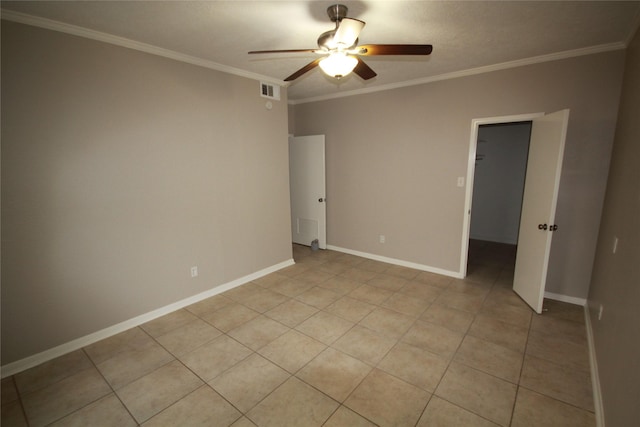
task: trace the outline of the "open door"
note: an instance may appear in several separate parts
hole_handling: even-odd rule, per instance
[[[554,113],[548,114],[532,120],[531,136],[520,223],[513,289],[520,297],[538,313],[542,313],[542,307],[552,238],[557,226],[555,222],[555,213],[569,114],[569,110],[564,110]]]
[[[293,243],[309,246],[313,240],[318,239],[319,248],[326,249],[326,231],[325,166],[325,139],[324,135],[289,137],[289,157],[292,236]]]

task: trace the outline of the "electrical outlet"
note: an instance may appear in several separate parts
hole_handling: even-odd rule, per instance
[[[380,243],[384,243],[386,242],[386,238],[385,235],[380,235],[379,237],[379,241]]]
[[[598,320],[601,320],[602,318],[603,310],[603,306],[604,305],[600,304],[598,314]]]
[[[190,270],[191,276],[193,278],[198,276],[198,267],[196,266],[192,266]]]

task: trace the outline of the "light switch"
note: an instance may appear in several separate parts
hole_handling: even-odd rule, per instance
[[[457,180],[457,186],[460,187],[464,187],[464,177],[458,177]]]

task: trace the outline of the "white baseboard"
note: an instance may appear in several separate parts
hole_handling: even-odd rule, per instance
[[[594,341],[591,319],[588,304],[585,304],[584,307],[589,353],[592,389],[593,395],[595,414],[596,427],[605,427],[604,413],[599,374]]]
[[[544,297],[550,299],[562,302],[583,306],[585,306],[587,302],[585,298],[581,298],[548,292],[544,292]]]
[[[387,257],[353,250],[339,247],[331,245],[327,245],[327,249],[358,256],[365,258],[392,264],[416,269],[418,270],[430,272],[456,278],[463,278],[460,272],[456,272],[442,269],[425,265],[402,260]]]
[[[168,305],[125,321],[36,354],[0,367],[2,378],[10,376],[91,344],[122,332],[167,314],[244,284],[284,268],[296,264],[292,258],[288,260],[218,286],[193,296]]]

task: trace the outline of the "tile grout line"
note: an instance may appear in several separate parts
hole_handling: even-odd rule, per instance
[[[234,423],[243,417],[248,417],[244,412],[211,386],[207,380],[206,380],[188,366],[177,356],[167,349],[145,330],[144,332],[159,345],[175,358],[173,359],[177,361],[186,369],[204,383],[197,388],[161,410],[143,422],[146,422],[156,416],[169,409],[169,408],[199,389],[205,386],[209,388],[238,411],[240,415],[234,422]],[[222,336],[225,336],[246,348],[252,351],[251,353],[241,360],[216,375],[211,381],[233,368],[254,354],[260,355],[253,349],[240,342],[232,336],[228,335],[228,333],[217,328],[213,325],[210,325],[222,333],[214,338],[202,344],[188,352],[184,356],[193,352],[208,344]],[[208,324],[210,324],[200,316],[189,311],[191,313],[199,319]],[[212,311],[211,313],[224,308],[224,306]],[[241,304],[231,298],[228,298],[232,301]],[[248,322],[246,321],[236,327],[238,327]],[[172,362],[167,362],[164,366]],[[172,330],[179,329],[174,327]]]
[[[28,419],[24,405],[22,401],[22,395],[19,391],[15,379],[15,375],[12,375],[11,378],[12,384],[16,391],[17,397],[18,402],[20,406],[21,412],[23,415],[25,420],[29,425]]]
[[[527,350],[529,343],[530,335],[532,330],[533,324],[533,313],[529,320],[529,326],[527,330],[527,339],[523,350],[522,357],[522,361],[518,378],[518,380],[515,399],[514,400],[509,425],[513,424],[513,418],[515,414],[516,404],[517,404],[519,393],[520,395],[522,376],[524,371],[524,367]]]
[[[494,421],[489,420],[483,416],[469,409],[462,407],[455,403],[451,402],[445,398],[437,394],[436,395],[437,390],[442,382],[450,367],[462,343],[468,334],[471,327],[475,321],[480,311],[479,310],[473,313],[473,317],[456,350],[452,355],[448,362],[447,366],[434,389],[431,400],[435,396],[461,409],[474,414],[490,422]],[[471,367],[469,368],[476,369]]]
[[[278,323],[287,328],[287,330],[274,339],[277,339],[290,331],[294,331],[318,342],[325,346],[323,350],[307,361],[293,373],[282,367],[276,362],[260,354],[259,351],[274,340],[255,350],[239,341],[229,334],[229,332],[249,322],[251,319],[243,322],[228,331],[219,330],[215,325],[203,319],[204,316],[220,310],[232,303],[239,304],[251,310],[255,310],[245,304],[239,299],[230,298],[228,303],[206,313],[197,314],[184,307],[185,310],[195,317],[194,319],[186,324],[174,327],[158,336],[159,338],[182,327],[190,324],[198,320],[202,321],[216,330],[221,334],[205,342],[190,350],[187,354],[197,350],[218,338],[218,337],[225,336],[242,346],[249,349],[250,353],[245,357],[222,371],[217,373],[214,379],[223,375],[227,372],[236,367],[241,363],[254,355],[265,359],[282,369],[287,373],[287,378],[264,396],[248,410],[244,412],[238,408],[222,394],[216,391],[214,387],[197,374],[182,361],[181,358],[172,352],[140,325],[140,330],[157,345],[158,345],[173,358],[155,369],[144,374],[140,378],[150,374],[176,361],[183,367],[190,372],[203,383],[195,389],[186,394],[164,408],[149,417],[146,421],[162,413],[204,386],[208,387],[218,395],[226,402],[238,411],[240,415],[233,423],[245,417],[250,420],[247,414],[281,387],[285,382],[290,381],[293,377],[330,399],[338,404],[332,413],[326,418],[322,424],[327,423],[333,416],[342,407],[372,422],[369,418],[350,408],[344,404],[362,384],[371,373],[377,369],[400,381],[404,382],[424,392],[428,392],[430,395],[417,418],[416,425],[419,424],[427,409],[435,396],[463,410],[481,418],[490,421],[483,416],[463,407],[451,402],[446,399],[439,396],[436,393],[453,362],[459,363],[472,369],[494,378],[513,384],[512,382],[495,375],[456,360],[455,359],[462,346],[464,341],[469,334],[472,326],[482,313],[489,298],[491,291],[503,287],[498,284],[498,278],[507,269],[503,267],[492,282],[488,292],[484,293],[480,307],[476,310],[472,311],[462,310],[473,315],[466,329],[456,347],[452,352],[450,357],[444,357],[439,353],[406,343],[408,345],[437,356],[442,359],[446,360],[446,365],[436,384],[431,392],[402,379],[394,373],[388,372],[380,367],[383,360],[388,357],[391,352],[401,344],[403,339],[412,328],[420,321],[442,327],[448,330],[452,330],[447,326],[439,325],[428,320],[421,319],[430,308],[441,304],[436,304],[438,297],[425,303],[425,308],[416,316],[410,315],[411,321],[407,328],[398,337],[386,335],[361,323],[375,311],[381,309],[389,310],[397,314],[403,315],[405,313],[381,306],[394,296],[402,293],[401,291],[406,284],[398,289],[393,290],[385,289],[391,292],[383,301],[373,304],[369,302],[374,308],[355,322],[338,315],[326,311],[327,307],[345,297],[349,296],[349,293],[345,294],[339,294],[338,299],[320,309],[315,306],[309,306],[319,310],[317,312],[299,322],[294,326],[289,326],[278,320],[270,317],[266,313],[290,301],[296,301],[306,305],[306,303],[288,295],[282,294],[269,288],[252,281],[259,288],[283,295],[286,299],[275,306],[265,310],[259,311],[259,315]],[[367,365],[371,368],[365,376],[351,390],[341,403],[311,384],[296,376],[318,357],[330,348],[338,352],[346,354],[350,357],[354,357],[334,347],[335,343],[355,328],[356,325],[366,329],[375,335],[393,340],[393,344],[372,366],[356,357],[354,358]],[[337,317],[352,324],[349,328],[329,344],[327,344],[308,334],[296,329],[299,325],[303,323],[320,312]],[[512,424],[514,419],[516,404],[522,388],[526,389],[546,397],[581,410],[590,412],[582,408],[553,397],[530,389],[521,385],[522,377],[524,370],[524,363],[530,343],[531,335],[533,328],[533,322],[530,316],[527,331],[527,336],[524,348],[522,352],[521,364],[517,382],[515,396],[511,410],[511,414],[508,425]],[[92,365],[98,372],[102,378],[107,384],[111,392],[61,417],[61,419],[81,410],[110,394],[113,393],[121,404],[134,421],[139,424],[129,409],[120,398],[117,392],[109,382],[89,355],[84,346],[82,349],[84,355],[88,358]],[[321,284],[340,278],[344,278],[348,280],[353,280],[362,286],[368,284],[373,278],[364,281],[351,279],[340,275],[345,271],[341,271],[337,273],[327,273],[331,275],[324,280],[314,284],[309,289],[317,287],[322,288]],[[320,264],[338,263],[343,264],[349,267],[346,271],[357,268],[358,263],[353,264],[354,259],[348,258],[344,260],[337,256],[327,258]],[[450,289],[450,282],[444,289],[440,288],[438,295],[442,295],[446,292],[455,292],[461,295],[469,295],[464,292],[458,292],[458,290]],[[416,278],[410,279],[385,273],[391,266],[382,272],[371,272],[376,273],[376,277],[383,274],[410,282]],[[302,276],[318,266],[312,266],[300,273],[291,277],[283,275],[284,280],[290,280],[294,277]],[[512,324],[504,321],[495,314],[484,314],[488,317],[501,323]],[[22,410],[23,415],[27,420],[26,413],[22,400],[22,395],[18,393],[19,402]],[[562,366],[552,360],[548,360],[542,359],[555,365]],[[454,310],[459,310],[458,308],[443,305],[441,306]],[[139,379],[138,378],[120,387],[119,390],[135,381]],[[12,381],[17,391],[17,385],[14,377]],[[483,282],[469,282],[471,285]],[[333,292],[330,288],[323,288]],[[482,337],[477,339],[485,341]],[[364,301],[357,299],[357,301],[364,302]],[[461,333],[458,330],[453,332]]]
[[[82,349],[86,356],[91,362],[96,370],[101,376],[110,389],[113,394],[124,408],[130,416],[132,420],[137,424],[135,425],[140,425],[125,403],[121,399],[116,391],[104,375],[100,370],[95,362],[86,351],[84,346]],[[89,405],[84,405],[87,406]]]

